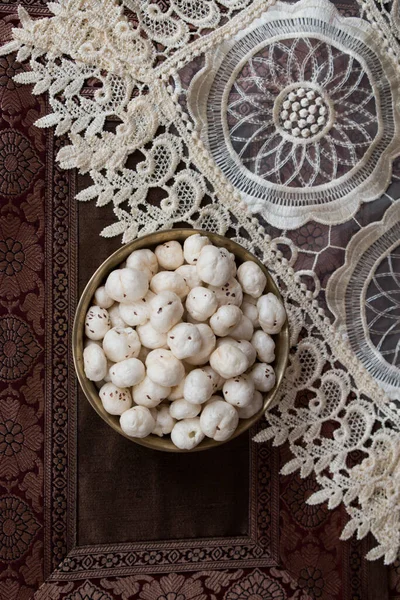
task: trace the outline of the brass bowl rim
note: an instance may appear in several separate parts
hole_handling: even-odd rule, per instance
[[[127,435],[123,432],[116,417],[107,413],[102,406],[95,383],[86,378],[83,367],[84,318],[89,307],[95,291],[109,273],[125,260],[130,253],[139,248],[148,248],[172,239],[182,241],[191,235],[198,234],[207,236],[215,245],[223,247],[234,253],[236,258],[240,261],[251,260],[260,266],[267,278],[267,288],[283,300],[278,288],[266,266],[249,251],[232,240],[211,232],[187,228],[174,229],[163,230],[140,237],[120,247],[107,258],[96,270],[87,283],[81,295],[75,312],[72,336],[72,349],[74,366],[79,383],[88,401],[101,418],[118,433],[133,442],[145,447],[161,451],[178,453],[202,451],[216,447],[231,441],[252,427],[262,416],[273,401],[280,386],[286,369],[289,353],[289,328],[287,319],[279,335],[279,345],[283,344],[279,364],[275,364],[276,383],[273,389],[265,394],[262,408],[252,418],[240,420],[238,427],[233,435],[227,440],[220,442],[206,437],[201,443],[192,450],[183,450],[176,447],[169,438],[151,435],[145,438],[134,438]]]

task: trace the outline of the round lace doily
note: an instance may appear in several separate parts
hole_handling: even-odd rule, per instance
[[[394,107],[398,101],[398,87],[393,76],[393,68],[386,59],[380,47],[371,40],[368,24],[340,18],[333,6],[328,10],[317,2],[311,3],[299,2],[289,7],[278,3],[247,29],[208,54],[204,69],[194,78],[189,91],[188,104],[205,142],[223,173],[241,193],[253,212],[259,212],[271,224],[282,229],[295,228],[312,218],[325,223],[340,223],[354,214],[360,203],[375,199],[386,189],[390,178],[392,158],[400,151],[398,114]],[[297,97],[298,89],[305,93],[305,97]]]
[[[385,214],[384,221],[371,224],[360,231],[351,241],[347,250],[346,264],[332,276],[327,292],[331,306],[337,317],[337,323],[346,333],[353,349],[365,366],[382,385],[393,399],[400,400],[400,204],[396,203]]]

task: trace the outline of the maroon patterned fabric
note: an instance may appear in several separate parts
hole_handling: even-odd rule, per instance
[[[237,535],[165,541],[110,543],[102,529],[95,544],[82,546],[76,538],[78,494],[90,494],[76,478],[78,460],[84,460],[83,450],[77,445],[76,385],[69,341],[77,298],[79,274],[85,280],[80,264],[91,272],[101,261],[101,253],[108,255],[117,242],[100,241],[97,234],[107,220],[106,211],[100,216],[94,205],[78,207],[75,202],[75,175],[59,170],[54,159],[61,142],[33,126],[33,122],[45,113],[44,99],[32,96],[28,87],[16,84],[11,77],[22,69],[11,57],[0,59],[0,600],[113,600],[371,600],[400,599],[400,562],[387,571],[380,563],[367,564],[363,559],[369,541],[338,541],[346,517],[343,510],[328,511],[325,506],[307,506],[304,501],[317,489],[312,478],[301,480],[296,473],[285,478],[278,476],[280,466],[288,460],[286,447],[278,451],[269,445],[250,445],[248,531]],[[299,246],[325,245],[325,227],[312,223],[293,233]],[[0,44],[9,39],[10,28],[17,23],[14,2],[1,2]],[[102,251],[86,254],[83,244],[78,246],[79,232],[89,235],[87,244],[102,244]],[[26,2],[31,15],[47,15],[44,2],[33,0]],[[97,415],[92,414],[94,426],[98,426]]]

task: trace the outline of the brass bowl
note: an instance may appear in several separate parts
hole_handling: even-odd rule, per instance
[[[189,229],[175,229],[162,231],[142,237],[118,249],[101,265],[90,279],[83,292],[77,307],[74,321],[72,341],[74,363],[79,382],[89,402],[103,420],[121,435],[136,443],[153,449],[170,452],[188,452],[187,450],[180,450],[174,445],[169,437],[160,437],[153,435],[140,439],[127,436],[122,430],[119,424],[119,417],[108,414],[104,409],[98,394],[95,384],[85,376],[83,362],[84,322],[85,316],[91,304],[96,289],[103,283],[110,272],[126,260],[128,256],[132,251],[142,248],[154,249],[157,245],[167,241],[176,240],[182,242],[188,237],[196,233],[207,236],[215,246],[224,247],[234,254],[238,263],[246,261],[252,261],[257,263],[266,275],[267,281],[266,291],[271,292],[281,298],[277,287],[264,265],[249,252],[238,244],[226,238],[213,233]],[[233,439],[249,429],[263,414],[272,401],[282,380],[287,362],[289,350],[289,333],[287,320],[281,332],[274,337],[276,344],[276,358],[273,365],[276,373],[276,385],[270,392],[266,393],[262,409],[251,418],[239,421],[239,425],[232,437],[224,442],[219,442],[212,439],[206,438],[195,448],[190,452],[204,450],[216,447]]]

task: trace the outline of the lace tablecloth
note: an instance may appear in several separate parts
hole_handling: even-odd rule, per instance
[[[37,597],[125,597],[131,588],[140,598],[162,598],[180,592],[183,598],[247,598],[266,589],[272,598],[373,598],[374,587],[328,575],[329,563],[349,574],[346,552],[359,556],[361,545],[336,541],[373,532],[376,541],[361,549],[371,558],[395,562],[399,546],[400,253],[397,6],[380,13],[373,3],[339,5],[320,0],[302,0],[294,5],[247,0],[124,2],[122,6],[109,0],[42,4],[19,10],[20,27],[13,30],[13,39],[1,48],[1,377],[7,387],[1,406],[3,551],[0,557],[7,566],[0,593],[26,598],[46,576],[62,562]],[[275,406],[254,439],[283,446],[280,468],[289,511],[269,511],[283,526],[279,550],[266,538],[250,548],[238,541],[247,528],[229,533],[229,543],[238,549],[225,556],[226,544],[213,544],[215,556],[202,548],[183,559],[179,549],[155,544],[154,557],[144,547],[115,547],[104,531],[101,550],[91,551],[90,503],[77,504],[86,546],[76,545],[74,478],[64,475],[68,456],[70,473],[74,473],[76,422],[71,397],[75,394],[66,385],[68,323],[72,321],[78,272],[83,283],[123,237],[122,243],[160,228],[193,224],[234,238],[266,262],[284,293],[291,325],[291,361]],[[62,169],[79,169],[78,201],[88,201],[79,210],[79,228],[76,229],[76,204],[65,201],[74,195],[73,179],[67,179]],[[278,466],[270,445],[253,446],[248,460]],[[18,19],[12,6],[3,4],[2,37],[7,43]],[[269,504],[262,488],[252,487],[255,514]],[[35,406],[45,380],[52,405]],[[389,576],[392,597],[400,592],[396,565]],[[82,436],[95,426],[80,413],[78,424]],[[315,537],[323,521],[326,540],[323,550]],[[175,564],[175,574],[153,579],[143,573],[170,572]],[[310,532],[304,542],[294,533],[299,526]],[[45,137],[42,128],[54,126],[56,137]],[[46,354],[46,377],[42,379],[41,359]],[[188,578],[177,574],[205,567]],[[341,502],[350,518],[342,523]],[[70,392],[70,413],[66,414],[67,393]],[[45,437],[44,470],[40,458]],[[48,92],[48,106],[40,94]]]

